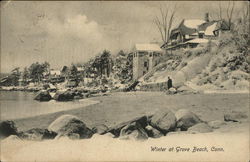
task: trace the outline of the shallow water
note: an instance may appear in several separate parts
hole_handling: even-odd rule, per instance
[[[41,102],[34,100],[33,99],[36,93],[29,92],[7,91],[0,91],[0,112],[1,120],[14,119],[24,118],[38,115],[50,113],[72,109],[86,106],[97,103],[97,101],[95,101],[88,99],[79,100],[66,102],[58,102],[54,100],[52,100],[48,102]]]

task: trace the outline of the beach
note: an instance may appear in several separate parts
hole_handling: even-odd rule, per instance
[[[223,120],[224,114],[234,111],[237,111],[249,114],[249,94],[195,94],[183,95],[179,94],[173,95],[167,95],[163,92],[130,92],[126,93],[120,92],[114,92],[116,93],[111,93],[107,96],[94,97],[90,99],[99,102],[99,103],[80,108],[48,114],[44,114],[38,116],[15,120],[17,126],[20,131],[27,130],[33,128],[47,128],[50,123],[60,116],[64,114],[69,114],[74,115],[80,118],[87,126],[92,127],[97,124],[105,124],[109,127],[134,118],[139,116],[146,115],[150,115],[154,113],[158,110],[170,109],[171,111],[175,112],[180,109],[187,109],[193,112],[198,115],[201,119],[205,121],[218,120]]]
[[[239,122],[228,122],[224,125],[210,133],[205,133],[191,134],[184,132],[180,133],[176,132],[157,139],[149,138],[147,141],[141,142],[122,140],[100,135],[94,135],[91,139],[73,140],[66,139],[37,141],[3,141],[1,145],[3,159],[32,161],[37,160],[41,161],[44,160],[56,161],[60,160],[64,161],[73,160],[77,161],[96,160],[153,160],[156,158],[159,160],[167,160],[183,161],[188,157],[189,161],[196,160],[205,160],[214,161],[213,156],[219,157],[215,160],[224,161],[230,159],[233,161],[244,161],[249,158],[249,117],[245,121]],[[139,116],[152,114],[157,110],[170,109],[174,112],[183,108],[188,109],[197,114],[202,120],[206,121],[219,120],[223,121],[224,114],[229,112],[236,111],[244,112],[245,114],[249,114],[248,100],[249,94],[204,94],[182,95],[167,95],[162,92],[132,92],[124,93],[121,92],[117,93],[112,93],[107,96],[97,97],[91,98],[99,103],[76,109],[41,115],[38,116],[15,120],[16,124],[20,132],[26,130],[33,128],[47,128],[50,123],[63,114],[69,114],[77,116],[90,128],[97,124],[104,124],[108,126],[112,126]],[[152,151],[152,147],[156,147],[169,149],[174,147],[174,151]],[[192,154],[194,147],[205,148],[208,152],[199,151]],[[189,148],[189,152],[181,151],[176,151],[181,148]],[[211,151],[216,148],[218,149],[222,148],[224,151]]]

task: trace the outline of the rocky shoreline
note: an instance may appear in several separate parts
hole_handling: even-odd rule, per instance
[[[186,109],[180,109],[175,113],[168,109],[163,110],[165,111],[158,111],[152,115],[146,115],[135,118],[125,122],[120,123],[116,125],[109,127],[103,124],[96,125],[90,129],[82,120],[75,116],[66,114],[59,117],[50,124],[47,128],[48,129],[34,128],[23,132],[19,132],[14,122],[9,120],[0,122],[0,137],[5,140],[12,139],[16,139],[38,141],[49,139],[53,139],[68,138],[73,140],[80,139],[87,139],[91,138],[96,135],[107,136],[124,140],[131,140],[144,141],[150,138],[158,138],[172,134],[184,132],[185,133],[207,133],[219,128],[222,126],[232,122],[241,122],[247,120],[248,116],[246,114],[239,112],[235,112],[224,114],[224,121],[217,120],[209,121],[204,121],[201,119],[194,113]]]
[[[46,89],[42,87],[18,87],[12,86],[14,87],[0,87],[0,91],[15,91],[32,92],[36,93],[34,100],[41,101],[48,101],[52,100],[61,101],[69,101],[76,100],[93,97],[98,96],[103,96],[108,95],[108,94],[110,91],[106,89],[89,88],[81,87],[72,88],[62,89],[55,89],[57,88],[51,89]]]
[[[151,90],[151,87],[143,86],[139,85],[137,89],[130,89],[127,87],[113,89],[107,88],[95,88],[83,87],[67,88],[63,89],[51,88],[47,88],[36,86],[38,87],[26,87],[22,86],[0,87],[0,91],[18,91],[31,92],[35,92],[37,93],[35,97],[34,96],[34,100],[41,101],[49,101],[55,99],[53,100],[60,101],[71,101],[77,99],[81,99],[98,96],[103,96],[107,95],[111,92],[117,92],[122,91],[120,92],[137,91],[147,91]],[[183,85],[175,88],[174,87],[167,90],[165,86],[159,89],[154,89],[157,91],[165,91],[165,93],[170,95],[177,94],[191,94],[202,93]]]

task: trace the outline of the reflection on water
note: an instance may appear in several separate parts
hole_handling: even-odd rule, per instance
[[[73,101],[67,102],[57,102],[54,100],[52,100],[48,102],[41,102],[33,100],[35,93],[28,92],[6,91],[0,91],[0,100],[1,120],[12,119],[22,118],[39,115],[44,114],[66,110],[87,106],[93,104],[98,103],[98,101],[95,101],[87,99]]]

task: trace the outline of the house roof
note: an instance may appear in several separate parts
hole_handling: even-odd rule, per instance
[[[170,38],[176,38],[177,35],[175,34],[180,33],[183,35],[189,35],[193,34],[197,32],[200,25],[204,24],[206,21],[198,19],[183,19],[177,28],[176,28],[171,31],[171,34]]]
[[[183,22],[183,26],[184,24],[187,28],[198,29],[199,25],[200,25],[206,22],[206,21],[198,19],[187,19],[185,20],[184,18]]]
[[[205,35],[209,35],[207,36],[212,35],[214,35],[213,31],[214,33],[215,29],[216,31],[217,29],[218,24],[217,26],[218,23],[216,22],[206,28],[205,31]]]
[[[136,44],[135,46],[135,50],[140,51],[156,51],[161,52],[162,50],[158,44]]]

